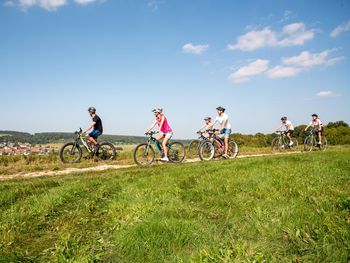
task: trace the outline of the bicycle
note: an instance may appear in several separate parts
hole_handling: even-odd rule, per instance
[[[292,145],[289,145],[289,140],[286,135],[285,132],[281,131],[277,131],[276,133],[278,136],[273,139],[272,142],[272,150],[276,150],[280,151],[285,150],[294,150],[294,151],[298,150],[298,142],[297,138],[293,137],[292,138]]]
[[[207,140],[209,139],[202,134],[205,134],[206,132],[199,131],[197,132],[198,136],[198,139],[192,140],[189,145],[188,148],[188,152],[190,157],[195,158],[199,155],[199,147],[202,141]]]
[[[216,157],[222,156],[225,152],[225,146],[224,139],[217,135],[216,134],[217,129],[212,129],[214,130],[208,130],[209,138],[209,139],[202,141],[199,147],[199,155],[200,159],[204,161],[208,161]],[[229,159],[232,159],[237,157],[239,152],[239,148],[237,143],[234,140],[230,139],[229,142],[229,146],[228,153]]]
[[[318,144],[318,135],[316,130],[312,129],[311,129],[308,134],[304,141],[304,151],[309,152],[311,152],[315,146],[321,150],[325,151],[328,147],[328,143],[326,138],[323,134],[321,144]]]
[[[160,141],[156,139],[156,138],[152,136],[158,133],[153,131],[147,133],[148,139],[146,143],[142,143],[136,146],[133,152],[133,158],[135,163],[140,166],[146,166],[150,165],[154,162],[155,158],[155,152],[154,147],[161,157],[163,157],[164,153],[162,145]],[[185,156],[185,148],[183,144],[177,141],[173,141],[168,143],[168,154],[169,162],[176,163],[180,163],[184,160]]]
[[[74,133],[76,137],[74,141],[65,143],[59,150],[59,154],[60,160],[64,163],[77,163],[81,160],[83,153],[83,149],[85,148],[88,154],[86,158],[91,160],[94,156],[99,160],[104,161],[111,160],[115,159],[116,154],[116,150],[113,144],[108,142],[101,142],[97,151],[92,143],[87,141],[83,135],[81,127],[79,130]]]

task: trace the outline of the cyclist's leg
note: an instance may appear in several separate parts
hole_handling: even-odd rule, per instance
[[[164,139],[162,143],[164,151],[164,158],[168,158],[168,143],[172,136],[172,135],[171,131],[170,133],[166,133],[164,136]]]
[[[322,130],[318,130],[318,144],[320,145],[322,142]]]
[[[225,153],[225,156],[228,156],[228,152],[229,148],[228,150],[229,144],[229,137],[231,133],[231,129],[226,129],[226,128],[222,130],[222,134],[224,135]]]

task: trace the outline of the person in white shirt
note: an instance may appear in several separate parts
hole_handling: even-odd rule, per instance
[[[228,155],[229,137],[231,133],[231,124],[230,124],[228,115],[224,113],[226,109],[220,106],[216,108],[218,116],[216,117],[214,122],[213,123],[210,128],[214,128],[212,127],[217,123],[221,124],[220,125],[220,128],[218,134],[222,134],[224,138],[225,148],[225,152],[223,155],[224,158],[228,158],[229,157]]]
[[[310,127],[317,133],[318,137],[318,146],[321,146],[322,139],[323,125],[322,121],[319,119],[317,114],[312,114],[312,119],[309,124],[304,130],[305,132]]]
[[[202,134],[206,137],[210,137],[209,136],[207,132],[207,130],[209,130],[213,125],[213,123],[211,121],[211,117],[206,117],[204,118],[205,124],[196,132],[199,133],[204,133]]]
[[[284,125],[285,129],[284,132],[287,137],[289,141],[289,144],[288,144],[290,147],[293,146],[292,137],[291,137],[294,132],[294,128],[292,122],[289,120],[285,116],[281,118],[282,123],[281,124],[276,130],[276,132],[279,131]]]

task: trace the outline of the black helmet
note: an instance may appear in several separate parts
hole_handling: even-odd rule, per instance
[[[209,117],[205,117],[204,120],[209,120],[209,122],[212,118],[208,116]]]
[[[312,113],[312,117],[314,117],[318,118],[318,115],[314,113],[313,115]]]
[[[216,108],[216,110],[224,112],[225,110],[225,108],[224,108],[220,106]]]
[[[89,107],[88,110],[88,112],[95,113],[96,112],[96,108],[94,107]]]
[[[283,120],[287,120],[287,118],[288,117],[285,116],[281,117],[282,122]]]

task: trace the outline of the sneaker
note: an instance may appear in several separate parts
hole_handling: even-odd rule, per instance
[[[97,153],[99,149],[99,144],[97,144],[95,145],[94,154],[98,154]]]
[[[228,155],[224,154],[221,156],[226,159],[230,158],[229,157]]]
[[[293,146],[294,143],[291,141],[290,140],[289,147]]]
[[[169,162],[169,159],[165,157],[164,157],[160,159],[160,161],[165,162]]]

